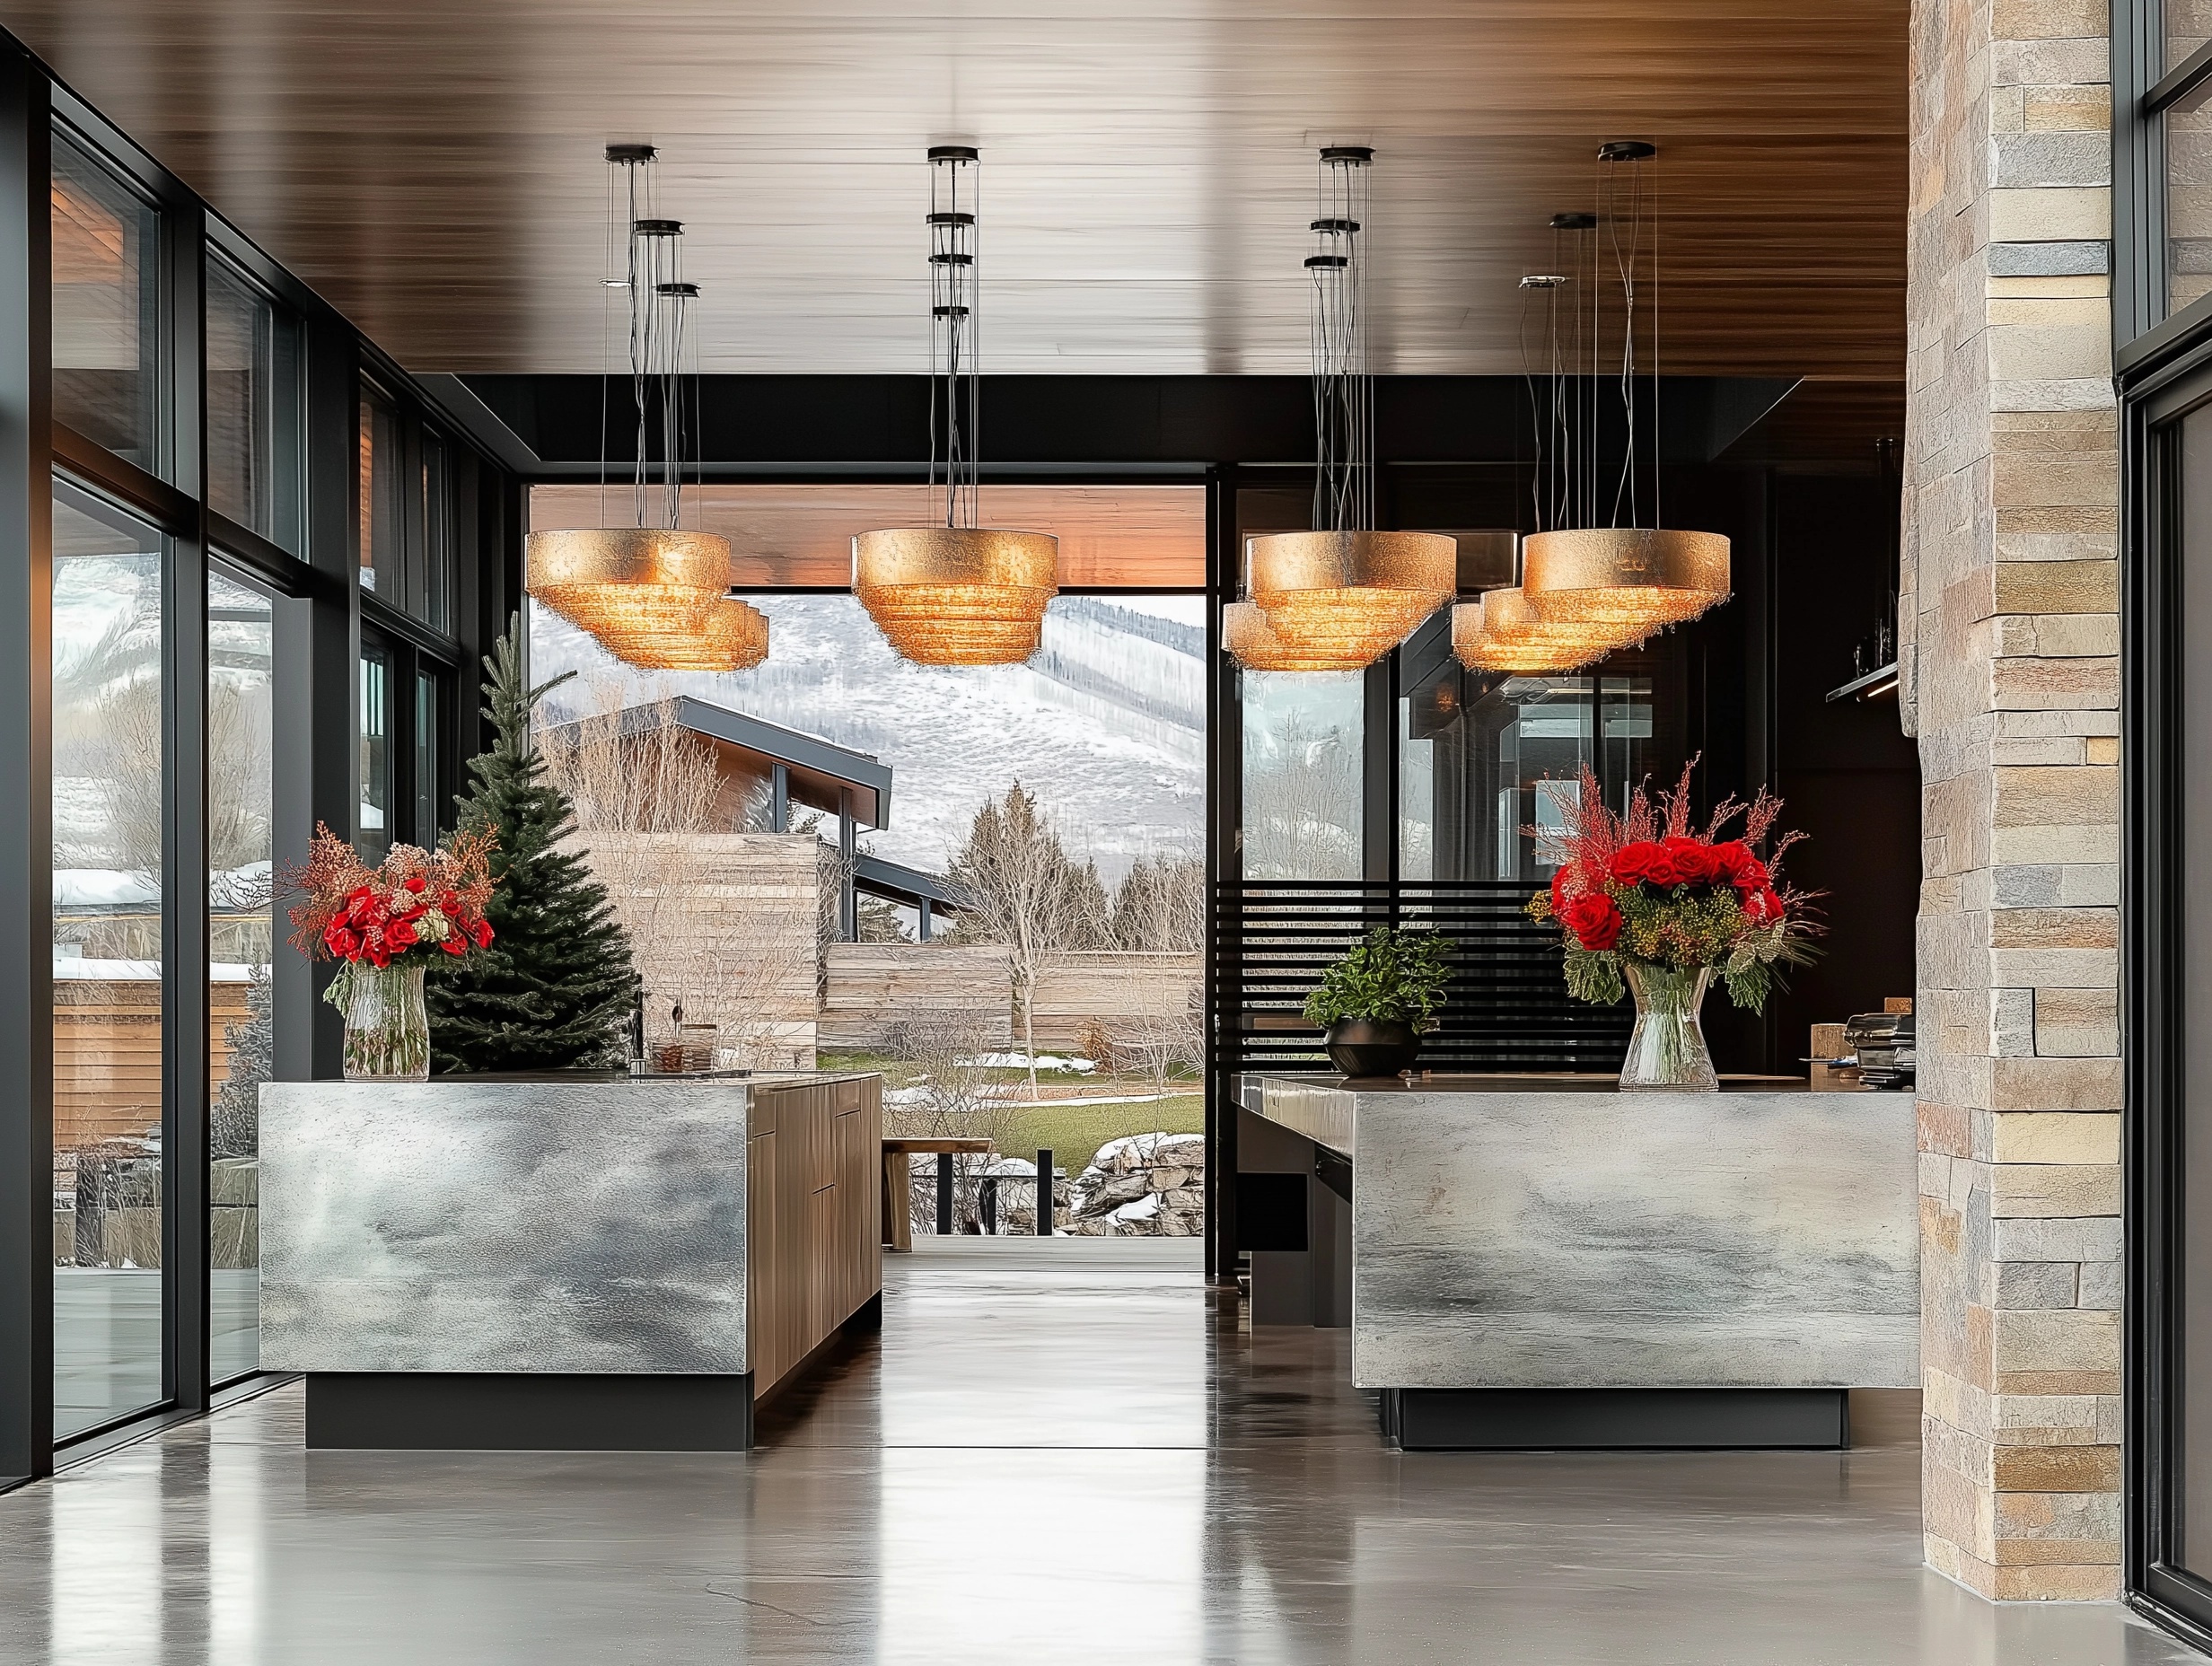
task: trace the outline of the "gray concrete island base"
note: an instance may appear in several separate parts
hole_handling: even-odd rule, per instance
[[[745,1216],[749,1089],[739,1082],[472,1083],[451,1079],[418,1084],[338,1082],[265,1084],[260,1097],[261,1357],[264,1369],[310,1372],[745,1373],[747,1366]]]
[[[1848,1389],[1918,1386],[1917,1142],[1913,1098],[1904,1094],[1774,1091],[1625,1094],[1568,1080],[1458,1078],[1406,1084],[1255,1075],[1239,1086],[1245,1109],[1353,1159],[1352,1320],[1355,1381],[1386,1392],[1386,1420],[1408,1393],[1513,1391],[1516,1416],[1536,1404],[1570,1418],[1575,1396],[1594,1390],[1670,1390],[1682,1407],[1706,1417],[1715,1391],[1749,1390],[1743,1407],[1795,1407],[1834,1424]],[[1744,1444],[1835,1444],[1838,1441],[1760,1439]],[[1526,1390],[1555,1390],[1558,1399],[1531,1401]]]

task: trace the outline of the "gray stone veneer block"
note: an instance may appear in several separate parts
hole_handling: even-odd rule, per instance
[[[1988,275],[1994,276],[2103,276],[2111,271],[2111,244],[2105,241],[2089,241],[2008,242],[1991,243],[1988,248]]]

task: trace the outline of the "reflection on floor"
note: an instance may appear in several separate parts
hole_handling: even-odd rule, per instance
[[[1245,1331],[1208,1300],[1187,1241],[926,1240],[892,1264],[884,1328],[803,1396],[763,1416],[763,1450],[745,1456],[303,1453],[297,1391],[284,1390],[0,1500],[0,1662],[987,1662],[1684,1663],[2134,1666],[2198,1658],[2109,1605],[1995,1609],[1919,1567],[1916,1452],[1908,1419],[1848,1454],[1400,1456],[1380,1445],[1368,1401],[1348,1388],[1344,1332]]]
[[[158,1269],[58,1267],[55,1268],[55,1434],[60,1439],[143,1409],[161,1399],[162,1275]],[[219,1381],[253,1371],[258,1362],[258,1269],[215,1269],[211,1275],[211,1363],[213,1380]]]

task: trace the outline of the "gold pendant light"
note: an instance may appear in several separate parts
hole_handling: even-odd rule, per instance
[[[1655,631],[1696,618],[1730,596],[1730,542],[1724,535],[1684,530],[1637,528],[1593,528],[1532,534],[1524,542],[1523,583],[1531,604],[1546,622],[1637,630],[1634,641]]]
[[[1478,602],[1461,604],[1453,609],[1453,653],[1472,670],[1516,672],[1569,671],[1590,665],[1627,643],[1615,632],[1585,625],[1548,623],[1532,608],[1523,590],[1517,588],[1488,591]]]
[[[1245,540],[1244,597],[1265,612],[1265,633],[1246,617],[1226,638],[1233,654],[1251,669],[1357,669],[1380,660],[1457,592],[1457,543],[1448,535],[1374,530],[1374,391],[1366,357],[1364,243],[1370,148],[1330,145],[1320,153],[1320,216],[1310,224],[1318,246],[1304,263],[1312,283],[1312,316],[1317,464],[1312,531],[1260,534]]]
[[[931,438],[929,487],[933,506],[943,504],[944,524],[873,530],[854,537],[853,592],[893,649],[910,662],[932,666],[978,666],[1023,663],[1039,649],[1046,606],[1057,592],[1058,539],[1049,534],[979,528],[978,310],[978,153],[970,146],[931,147]],[[939,471],[937,443],[941,430],[945,445],[944,471]]]
[[[896,651],[911,662],[935,666],[1020,663],[1039,647],[1046,606],[1057,591],[1057,539],[1046,534],[972,528],[925,527],[884,530],[859,534],[853,542],[855,593]]]
[[[1554,232],[1592,232],[1606,224],[1622,303],[1618,355],[1603,346],[1609,329],[1600,303],[1611,285],[1602,271],[1600,240],[1593,234],[1574,260],[1576,274],[1587,273],[1589,310],[1576,320],[1577,340],[1586,317],[1593,346],[1591,364],[1619,364],[1626,449],[1618,474],[1598,461],[1594,399],[1586,410],[1580,387],[1570,391],[1559,353],[1558,296],[1569,281],[1564,275],[1525,276],[1521,287],[1550,294],[1549,421],[1539,420],[1540,433],[1568,437],[1579,422],[1570,454],[1564,440],[1539,460],[1540,501],[1549,510],[1522,544],[1522,602],[1507,606],[1514,620],[1531,612],[1551,641],[1625,646],[1702,615],[1730,596],[1730,542],[1724,535],[1658,527],[1662,475],[1658,416],[1661,391],[1657,341],[1658,224],[1655,147],[1643,141],[1616,141],[1602,146],[1597,212],[1554,216]],[[1648,500],[1645,497],[1635,390],[1640,280],[1649,276],[1652,378],[1646,425],[1650,428]],[[1609,493],[1613,525],[1597,525]],[[1497,636],[1496,613],[1481,640]],[[1647,501],[1653,526],[1637,525]]]
[[[1247,595],[1267,613],[1271,630],[1286,644],[1356,644],[1365,665],[1387,653],[1456,593],[1457,543],[1442,534],[1347,530],[1260,535],[1246,540]]]
[[[768,648],[768,621],[755,607],[725,594],[712,602],[700,624],[690,629],[672,630],[605,628],[594,633],[602,644],[622,661],[644,671],[730,672],[752,669],[766,660]]]
[[[680,276],[681,224],[654,212],[656,152],[650,145],[613,145],[606,159],[621,178],[620,197],[629,209],[624,236],[628,275],[609,284],[627,291],[631,386],[636,414],[632,480],[634,527],[535,531],[525,538],[525,586],[528,595],[593,636],[615,657],[639,669],[723,671],[749,668],[767,656],[767,620],[756,610],[728,596],[732,565],[726,539],[681,528],[682,357],[689,305],[699,292]],[[649,426],[657,419],[663,465],[657,512],[664,525],[645,524],[655,510],[647,466]]]
[[[1363,671],[1374,659],[1368,644],[1359,641],[1333,642],[1325,637],[1307,637],[1292,646],[1275,632],[1267,611],[1253,601],[1229,602],[1223,610],[1223,644],[1245,670],[1257,671],[1339,672]]]
[[[648,528],[536,531],[526,539],[527,593],[568,620],[592,634],[691,633],[699,628],[729,584],[729,555],[726,541],[709,534]]]

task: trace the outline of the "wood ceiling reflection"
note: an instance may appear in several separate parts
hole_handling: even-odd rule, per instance
[[[685,272],[706,285],[698,339],[709,371],[868,373],[918,371],[924,145],[953,137],[981,145],[991,241],[988,368],[998,373],[1297,373],[1306,364],[1305,236],[1317,142],[1377,145],[1374,316],[1378,369],[1402,373],[1518,373],[1519,276],[1550,263],[1549,215],[1591,205],[1596,145],[1637,136],[1662,145],[1670,370],[1894,378],[1902,364],[1907,13],[1903,0],[1746,4],[1709,0],[1288,0],[1287,4],[1016,0],[979,12],[943,0],[672,0],[651,7],[415,0],[0,0],[0,18],[85,95],[416,372],[555,372],[605,367],[601,259],[605,140],[648,137],[663,146],[666,210],[692,224]]]
[[[980,495],[981,524],[1052,533],[1059,539],[1059,583],[1066,589],[1112,588],[1153,591],[1201,588],[1205,585],[1205,487],[1198,487],[984,486]],[[729,539],[738,588],[844,589],[851,582],[851,539],[856,532],[886,526],[930,523],[932,503],[925,487],[908,485],[771,486],[710,484],[685,488],[684,523]],[[628,508],[629,486],[536,486],[530,492],[531,530],[591,528],[619,520]]]

